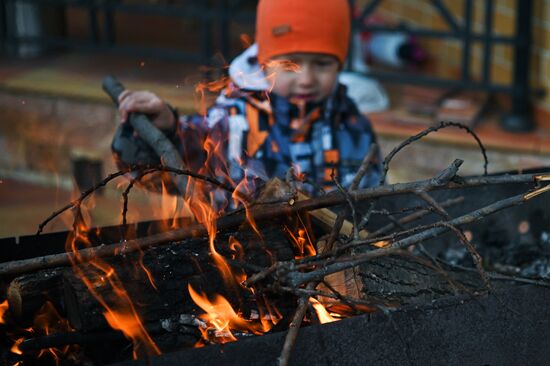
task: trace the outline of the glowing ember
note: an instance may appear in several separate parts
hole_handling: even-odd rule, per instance
[[[391,243],[388,241],[379,241],[372,244],[372,245],[376,247],[381,248],[388,246]]]
[[[9,305],[7,300],[6,300],[0,304],[0,324],[4,324],[5,322],[4,316],[9,308]]]
[[[23,342],[25,338],[21,338],[17,339],[9,351],[15,354],[21,355],[24,353],[19,349],[19,345]]]

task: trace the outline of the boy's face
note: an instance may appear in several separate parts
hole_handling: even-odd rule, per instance
[[[266,73],[269,78],[273,78],[273,87],[272,91],[278,95],[299,102],[319,102],[324,100],[331,94],[336,83],[340,67],[339,60],[335,57],[330,55],[311,53],[293,53],[274,57],[266,66]]]

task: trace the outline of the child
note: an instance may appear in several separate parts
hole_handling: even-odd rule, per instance
[[[363,159],[375,141],[375,136],[367,119],[359,113],[356,106],[346,94],[346,88],[338,82],[338,75],[344,64],[348,48],[350,31],[350,10],[347,0],[260,0],[257,10],[256,43],[233,61],[229,69],[230,81],[206,116],[193,116],[178,118],[177,114],[155,94],[143,91],[126,91],[119,97],[121,121],[125,121],[130,111],[149,114],[154,124],[166,134],[180,151],[187,169],[199,171],[205,163],[206,155],[203,144],[207,137],[221,144],[227,163],[229,176],[237,183],[244,175],[265,180],[275,176],[284,177],[290,167],[295,167],[313,184],[302,187],[311,194],[320,187],[328,191],[333,186],[332,171],[344,187],[350,184]],[[132,131],[128,123],[123,123],[113,140],[113,150],[121,164],[159,164],[158,158]],[[360,187],[377,185],[381,173],[378,159],[362,180]]]

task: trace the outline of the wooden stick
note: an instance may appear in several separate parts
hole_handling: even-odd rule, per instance
[[[444,188],[450,189],[488,185],[516,183],[532,183],[535,177],[540,177],[540,174],[524,174],[522,175],[510,175],[464,178],[459,184],[451,181],[441,185],[437,180],[431,179],[408,183],[401,183],[357,190],[348,193],[356,201],[368,200],[379,197],[396,195],[415,192],[420,188],[429,191]],[[99,257],[105,257],[117,255],[151,247],[174,241],[180,241],[192,237],[203,236],[208,233],[202,224],[195,224],[188,227],[114,244],[105,245],[80,251],[80,255],[84,261]],[[297,202],[292,205],[288,203],[269,205],[251,208],[249,214],[259,221],[292,214],[297,212],[308,211],[338,205],[344,203],[346,199],[338,192],[319,197]],[[63,253],[53,255],[3,263],[0,264],[0,275],[14,275],[47,268],[70,265],[74,253]],[[216,225],[221,230],[240,225],[246,221],[246,214],[240,213],[219,218]]]
[[[311,262],[308,265],[318,265],[319,269],[306,273],[292,271],[286,274],[286,278],[282,282],[294,287],[316,280],[320,280],[327,275],[357,266],[375,258],[393,254],[400,250],[425,240],[439,236],[449,230],[449,225],[456,226],[460,226],[474,222],[503,209],[524,203],[528,200],[528,194],[522,194],[504,199],[449,221],[441,223],[436,223],[433,228],[429,229],[394,242],[391,246],[374,250],[361,254],[350,257],[339,258],[330,264],[325,261],[319,263]],[[545,190],[545,186],[538,190]]]

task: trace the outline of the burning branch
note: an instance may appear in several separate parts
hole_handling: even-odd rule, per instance
[[[146,175],[155,172],[167,172],[179,175],[191,177],[200,180],[202,180],[231,193],[234,193],[234,188],[227,183],[223,183],[214,178],[197,173],[193,171],[180,169],[164,166],[149,166],[133,166],[125,170],[113,173],[109,175],[100,182],[82,193],[79,198],[76,199],[59,209],[55,211],[39,225],[36,235],[40,235],[47,224],[62,213],[79,205],[93,193],[106,185],[113,180],[124,175],[137,172],[139,176],[130,183],[133,187],[134,182]],[[125,191],[122,198],[127,197],[124,201],[124,206],[127,210],[127,198],[128,192]]]
[[[74,272],[63,271],[63,284],[67,292],[82,305],[88,291],[97,299],[113,301],[111,290],[102,283],[107,281],[120,289],[127,283],[129,304],[132,290],[139,292],[128,273],[117,273],[123,266],[133,252],[148,249],[149,262],[161,279],[176,270],[172,261],[181,266],[181,258],[188,254],[191,258],[184,267],[190,298],[207,313],[199,315],[203,321],[201,331],[205,343],[238,339],[231,329],[250,334],[266,332],[284,317],[266,299],[269,295],[292,295],[292,312],[286,313],[292,320],[279,361],[279,365],[287,365],[303,320],[322,319],[324,314],[307,316],[311,301],[315,307],[323,306],[314,299],[333,301],[339,306],[347,306],[349,314],[377,309],[389,310],[394,304],[381,297],[357,298],[331,281],[338,272],[344,277],[365,262],[386,264],[392,259],[408,260],[443,275],[453,291],[466,290],[468,286],[447,275],[438,259],[428,255],[433,265],[427,259],[415,257],[405,249],[450,231],[456,235],[470,254],[486,289],[492,289],[489,280],[499,277],[484,271],[480,255],[461,230],[462,226],[478,221],[503,209],[521,204],[549,190],[550,185],[540,186],[550,177],[537,174],[487,176],[487,159],[484,147],[475,134],[466,127],[453,123],[442,123],[412,137],[393,150],[384,161],[383,180],[392,159],[402,148],[430,133],[445,127],[465,128],[478,142],[485,160],[485,176],[462,178],[457,174],[463,161],[458,159],[431,179],[387,185],[364,189],[357,189],[377,151],[375,145],[364,159],[350,188],[346,191],[333,176],[337,191],[315,198],[296,201],[300,194],[291,189],[289,194],[252,201],[247,195],[230,185],[208,176],[170,166],[152,167],[137,167],[112,174],[74,201],[54,213],[39,226],[39,234],[48,222],[65,210],[73,207],[75,214],[74,242],[87,239],[77,223],[81,223],[80,204],[96,189],[129,172],[138,173],[123,192],[122,225],[126,225],[129,191],[145,176],[158,171],[193,178],[229,192],[244,206],[243,210],[223,215],[208,206],[210,196],[189,197],[190,204],[204,205],[203,212],[194,212],[199,223],[182,228],[123,242],[92,247],[89,241],[80,246],[76,244],[66,253],[0,264],[0,276],[10,276],[52,267],[75,265]],[[506,184],[511,183],[533,183],[533,189],[492,203],[455,218],[447,212],[447,208],[464,201],[463,197],[438,202],[430,193],[440,190]],[[277,227],[278,239],[268,238],[268,245],[278,245],[287,249],[287,234],[302,248],[282,257],[272,256],[271,247],[262,247],[270,258],[259,262],[250,261],[241,245],[235,237],[247,230],[253,234],[247,249],[260,246],[262,234],[255,224],[260,223]],[[331,232],[313,246],[314,239],[306,238],[314,256],[303,257],[306,239],[302,234],[306,227],[305,212],[319,219],[317,210],[344,204],[346,208],[338,215],[333,214],[324,223],[330,226]],[[416,195],[424,203],[395,212],[374,209],[373,201],[379,198],[407,194]],[[231,296],[213,295],[198,290],[194,283],[200,275],[194,272],[193,264],[202,261],[199,266],[215,278],[214,285],[232,284],[226,288]],[[68,335],[80,334],[72,332],[63,336],[38,339],[22,344],[21,348],[41,348],[44,344],[70,342]],[[369,233],[363,229],[372,214],[386,215],[391,223]],[[423,217],[430,213],[438,214],[437,222],[407,228],[406,224]],[[303,232],[296,236],[282,221],[298,216]],[[372,202],[360,221],[359,202]],[[216,248],[219,239],[214,238],[220,233],[229,244],[227,248]],[[145,318],[143,333],[155,333],[147,325],[154,319]],[[104,315],[112,328],[117,329],[116,317]],[[15,281],[23,294],[29,281]],[[75,317],[91,324],[85,314],[95,312],[89,311]],[[90,300],[85,303],[88,311],[96,305]],[[165,299],[159,299],[156,304],[164,310]],[[181,240],[199,237],[184,244],[180,245]],[[253,310],[246,301],[256,301]],[[344,220],[351,214],[353,224]],[[344,235],[341,229],[345,221],[347,226]],[[480,280],[472,274],[468,276],[475,278],[475,287]],[[409,214],[399,219],[392,215]],[[335,320],[325,311],[328,321]],[[288,180],[292,183],[293,177],[289,172]],[[226,231],[239,227],[232,234]],[[82,334],[87,334],[83,325]],[[239,291],[247,293],[241,297]]]
[[[446,182],[442,181],[439,176],[431,179],[407,183],[400,183],[356,190],[349,193],[350,198],[357,202],[383,197],[417,192],[420,188],[426,192],[438,189],[453,189],[486,185],[495,185],[515,183],[531,183],[540,178],[540,174],[521,174],[519,175],[507,175],[451,179]],[[113,256],[160,245],[170,242],[183,240],[187,238],[207,235],[207,231],[203,224],[194,224],[186,227],[120,243],[107,245],[81,250],[79,254],[84,261],[97,257],[104,257]],[[347,201],[338,191],[315,198],[296,202],[292,205],[287,202],[262,205],[249,208],[249,214],[257,221],[266,220],[278,217],[288,216],[298,212],[306,212],[312,210],[340,205]],[[14,275],[42,269],[69,265],[72,253],[63,253],[24,260],[8,262],[0,264],[0,275]],[[238,226],[246,222],[246,213],[224,215],[217,220],[218,231]],[[94,191],[90,189],[79,198],[57,211],[40,226],[40,231],[46,224],[63,211],[73,207]],[[112,174],[105,181],[98,184],[94,188],[101,187],[109,181],[126,173],[126,171]],[[212,183],[210,177],[205,177],[188,171],[181,172],[199,179],[204,179]],[[178,171],[163,166],[160,170]],[[538,194],[539,190],[529,193],[529,198],[534,194]],[[218,186],[223,188],[227,185],[218,182]],[[522,200],[514,204],[524,202],[522,195]]]
[[[128,121],[139,135],[155,152],[160,159],[162,165],[173,168],[183,170],[185,166],[180,154],[169,139],[157,128],[151,123],[146,115],[139,113],[131,113]],[[118,106],[118,100],[120,95],[124,92],[125,88],[118,80],[111,76],[107,76],[103,81],[102,85],[105,92],[109,95],[116,106]],[[178,190],[183,194],[187,185],[187,179],[180,179],[186,175],[174,175],[173,178]]]

